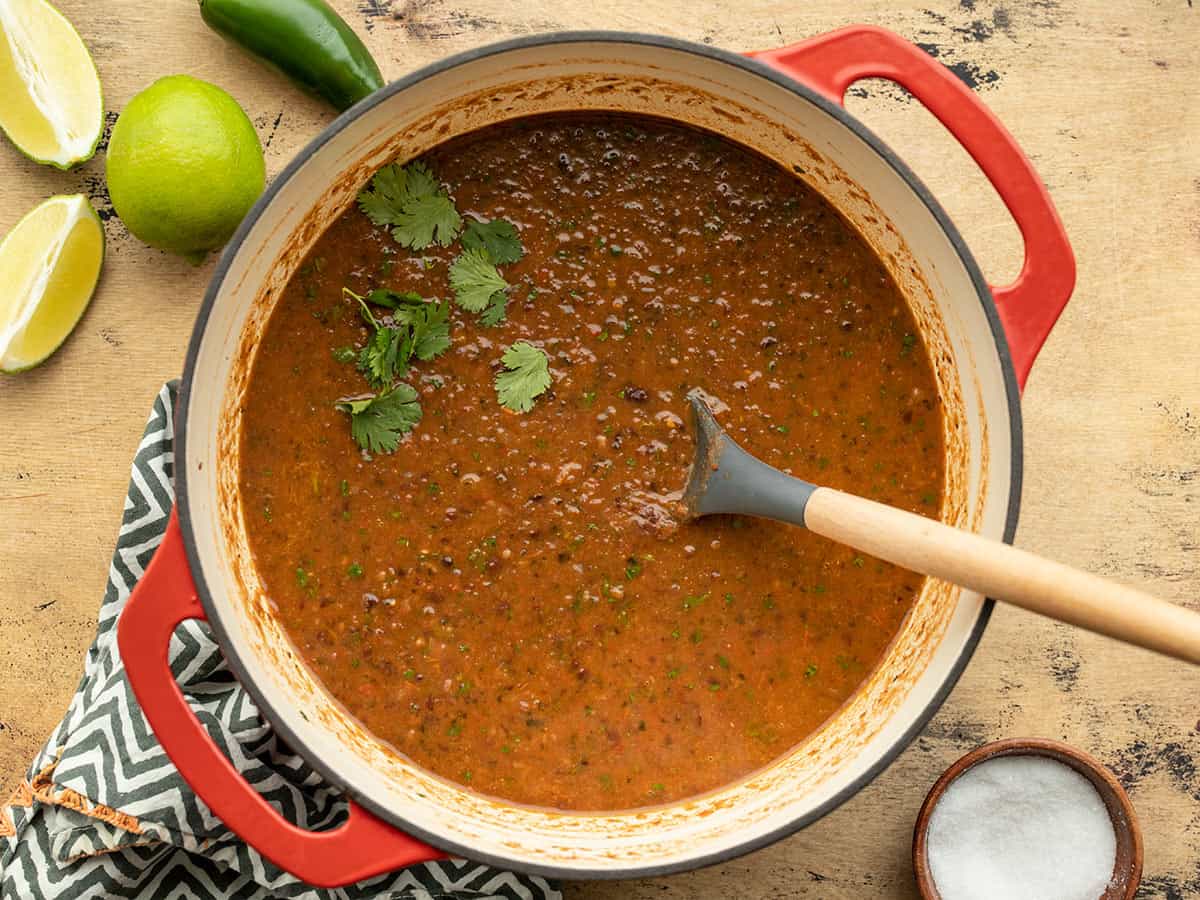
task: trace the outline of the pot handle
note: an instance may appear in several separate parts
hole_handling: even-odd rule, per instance
[[[118,626],[118,645],[134,694],[161,745],[193,790],[230,829],[272,862],[306,882],[321,887],[339,887],[423,861],[445,858],[445,854],[407,835],[369,813],[351,799],[347,821],[335,829],[319,832],[307,831],[286,820],[246,782],[212,739],[190,708],[171,671],[168,659],[169,642],[176,627],[187,619],[206,619],[188,565],[176,514],[173,509],[163,540],[127,601]]]
[[[916,46],[896,34],[875,26],[853,25],[780,49],[756,52],[749,55],[794,78],[841,105],[851,83],[867,77],[883,77],[905,88],[936,116],[978,164],[1004,202],[1023,236],[1025,256],[1021,272],[1012,284],[992,290],[1009,346],[1019,385],[1023,388],[1034,359],[1071,295],[1075,281],[1075,263],[1069,241],[1048,192],[1030,162],[1006,128],[953,73]]]

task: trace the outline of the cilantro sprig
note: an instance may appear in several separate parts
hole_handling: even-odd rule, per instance
[[[464,251],[450,266],[450,281],[456,295],[456,302],[467,311],[480,313],[479,322],[486,327],[493,327],[504,321],[507,315],[507,292],[511,287],[500,273],[497,265],[516,262],[525,254],[516,226],[504,219],[496,219],[486,222],[472,219],[467,223],[461,239]]]
[[[501,358],[505,370],[496,375],[495,387],[499,403],[513,412],[524,413],[532,409],[534,400],[548,389],[551,383],[548,358],[543,351],[526,341],[518,341],[507,348]]]
[[[450,279],[458,304],[468,311],[480,314],[480,323],[488,328],[506,320],[508,284],[500,274],[497,265],[517,262],[525,252],[516,225],[504,219],[482,220],[473,218],[465,223],[446,191],[423,163],[416,162],[405,166],[394,164],[384,167],[372,179],[370,186],[358,195],[359,206],[375,225],[389,227],[396,241],[414,250],[424,249],[434,243],[448,247],[460,234],[463,251],[451,264]],[[382,353],[389,352],[380,339]]]
[[[449,279],[456,303],[467,312],[478,314],[479,324],[491,328],[506,319],[509,285],[497,266],[517,262],[525,254],[517,227],[505,219],[463,221],[450,196],[426,165],[418,162],[403,166],[395,164],[382,168],[357,198],[361,209],[375,225],[389,228],[395,241],[417,251],[436,243],[445,248],[461,236],[462,251],[449,266]],[[364,451],[393,453],[400,439],[419,422],[422,414],[417,391],[403,380],[413,359],[430,361],[450,347],[449,302],[427,301],[418,294],[379,288],[361,296],[344,287],[345,294],[357,301],[371,335],[362,349],[336,348],[333,356],[341,362],[354,362],[378,394],[339,400],[334,406],[350,416],[352,435]],[[526,413],[550,385],[549,361],[544,352],[524,340],[511,345],[501,357],[506,369],[497,376],[495,386],[499,402],[510,410]]]
[[[477,248],[464,251],[450,266],[449,275],[450,284],[455,293],[456,302],[466,311],[476,313],[483,312],[495,295],[508,289],[509,285],[501,275],[486,249]]]
[[[411,292],[398,292],[388,289],[375,289],[367,295],[366,302],[393,310],[392,317],[396,327],[409,328],[412,334],[412,355],[421,360],[429,361],[450,347],[449,324],[449,304],[435,300],[427,301],[418,294]]]
[[[344,293],[358,302],[364,320],[374,331],[358,355],[357,365],[376,389],[382,389],[408,374],[410,359],[431,360],[450,346],[449,325],[449,304],[435,301],[428,302],[416,294],[377,289],[363,297],[344,287]],[[381,320],[372,311],[371,304],[388,308],[393,312]]]
[[[372,396],[357,398],[346,398],[335,403],[335,409],[350,415],[352,437],[362,448],[372,453],[393,453],[397,448],[401,437],[409,432],[420,421],[422,414],[416,390],[409,384],[401,382],[388,391]]]
[[[449,279],[458,305],[468,312],[481,313],[481,323],[488,326],[496,325],[506,317],[507,305],[507,291],[510,286],[500,273],[487,249],[481,246],[463,251],[450,266]]]
[[[448,246],[461,234],[463,222],[449,195],[423,163],[412,163],[406,166],[394,164],[384,167],[372,179],[370,186],[358,195],[359,206],[375,225],[391,227],[392,237],[404,247],[421,250],[436,242],[440,246]]]

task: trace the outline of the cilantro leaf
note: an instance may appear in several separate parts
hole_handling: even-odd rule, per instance
[[[510,346],[500,359],[507,370],[496,375],[495,386],[499,403],[513,412],[527,412],[532,408],[534,399],[549,388],[551,381],[548,358],[542,350],[525,341],[518,341]]]
[[[435,301],[427,302],[416,293],[399,293],[392,291],[377,290],[372,292],[372,296],[387,294],[385,301],[394,304],[392,318],[398,327],[408,328],[412,334],[411,354],[422,360],[430,360],[444,352],[450,346],[449,303]]]
[[[493,327],[506,319],[508,296],[502,291],[497,291],[490,299],[487,306],[480,316],[479,322],[486,327]]]
[[[486,223],[476,220],[468,221],[461,240],[463,247],[467,249],[486,249],[495,263],[500,264],[516,263],[522,256],[524,252],[517,229],[512,223],[504,219],[494,219]]]
[[[405,247],[420,250],[435,242],[445,247],[457,238],[462,228],[462,220],[448,194],[424,164],[413,163],[403,167],[395,164],[384,167],[372,179],[370,186],[358,195],[359,206],[376,226],[391,226],[394,239]]]
[[[430,197],[442,191],[441,186],[430,170],[424,163],[414,162],[406,167],[408,181],[407,185],[409,193],[416,198]]]
[[[505,291],[509,286],[500,274],[486,249],[475,248],[466,250],[456,258],[450,267],[449,276],[451,286],[455,292],[457,302],[465,311],[477,313],[482,312],[497,292]]]
[[[359,369],[365,373],[374,387],[381,388],[389,385],[398,377],[402,377],[407,374],[409,360],[413,353],[414,341],[411,329],[404,327],[392,327],[384,326],[377,329],[372,337],[360,352],[358,364]]]
[[[403,246],[413,249],[423,249],[435,242],[444,247],[452,243],[460,235],[462,220],[449,197],[443,193],[438,195],[411,200],[403,208],[392,231],[393,238]]]
[[[423,303],[423,298],[415,292],[400,292],[385,288],[378,288],[371,291],[366,295],[365,300],[374,305],[392,309],[397,309],[403,306],[416,303]]]
[[[403,315],[412,332],[412,354],[421,360],[431,360],[450,347],[449,306],[448,302],[435,302],[410,307]]]
[[[408,194],[408,170],[394,164],[381,168],[372,179],[370,187],[359,193],[357,200],[361,209],[376,226],[385,226],[394,224],[394,217],[400,211]]]
[[[409,432],[421,420],[421,410],[416,389],[405,383],[400,383],[389,391],[370,397],[340,400],[335,404],[335,408],[350,415],[352,436],[362,449],[374,453],[383,452],[390,453],[396,450],[401,436]]]

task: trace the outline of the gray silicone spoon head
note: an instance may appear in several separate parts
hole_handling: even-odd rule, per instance
[[[788,475],[760,461],[742,448],[721,428],[700,393],[694,390],[688,394],[694,418],[696,447],[682,499],[689,519],[711,514],[738,514],[768,518],[800,525],[804,525],[804,509],[816,486]]]

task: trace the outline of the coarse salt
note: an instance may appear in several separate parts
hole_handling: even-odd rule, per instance
[[[1069,766],[1044,756],[1025,755],[994,757],[973,766],[949,784],[928,819],[927,852],[931,876],[943,900],[1099,900],[1113,875],[1117,841],[1108,811],[1094,785]]]

